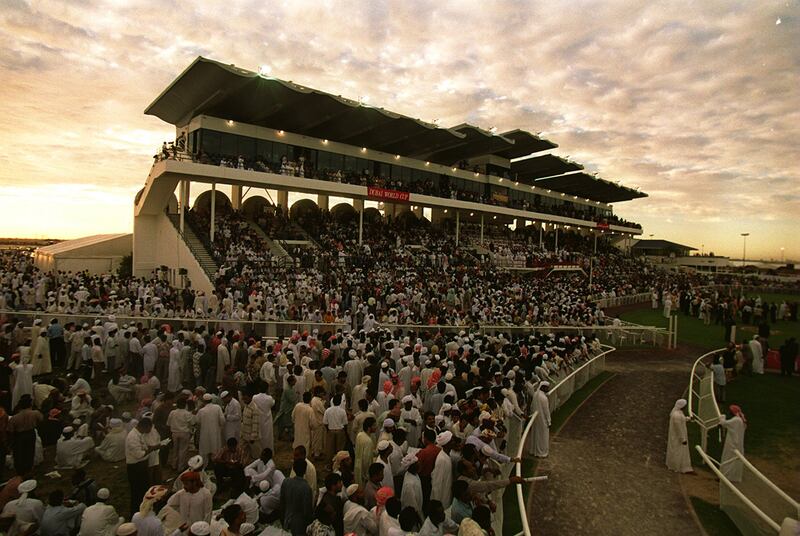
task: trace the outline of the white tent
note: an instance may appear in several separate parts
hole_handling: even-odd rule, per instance
[[[121,234],[106,234],[94,235],[65,241],[39,248],[34,253],[34,260],[37,267],[46,272],[55,271],[76,272],[86,270],[93,274],[100,274],[116,272],[124,256],[132,254],[132,234],[128,233]]]

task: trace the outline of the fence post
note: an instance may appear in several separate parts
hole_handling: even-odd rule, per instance
[[[678,316],[674,314],[674,335],[673,348],[677,348],[678,334]]]

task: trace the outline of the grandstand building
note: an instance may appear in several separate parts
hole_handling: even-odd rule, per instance
[[[289,218],[312,217],[320,209],[358,218],[358,241],[371,218],[428,218],[432,224],[451,230],[456,243],[463,241],[462,228],[479,229],[479,239],[470,245],[480,247],[487,227],[512,225],[538,229],[539,241],[548,232],[568,230],[586,235],[632,238],[642,232],[638,225],[615,218],[612,204],[646,196],[643,192],[601,179],[584,171],[581,165],[550,153],[557,144],[520,129],[497,134],[468,124],[444,128],[377,107],[199,57],[149,105],[144,113],[158,117],[176,127],[176,142],[156,156],[145,185],[134,201],[133,273],[142,277],[159,268],[179,286],[181,274],[189,278],[196,289],[211,290],[213,274],[219,267],[208,250],[215,237],[215,216],[222,210],[238,211],[260,232],[274,255],[288,257],[289,246],[315,247],[314,241],[299,230],[295,236],[274,237],[256,225],[265,211],[279,211]],[[211,190],[197,196],[193,208],[207,213],[208,228],[194,224],[188,210],[193,182],[211,186]],[[289,194],[293,191],[316,199],[297,202],[289,210]],[[345,198],[353,202],[331,206],[330,198]],[[274,200],[268,191],[278,192]]]

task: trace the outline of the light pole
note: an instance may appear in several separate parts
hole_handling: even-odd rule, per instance
[[[781,254],[781,261],[782,263],[785,262],[785,248],[783,247],[780,248]]]
[[[742,262],[742,266],[744,267],[746,263],[745,258],[746,260],[746,239],[749,235],[751,233],[740,233],[743,238],[743,249]]]

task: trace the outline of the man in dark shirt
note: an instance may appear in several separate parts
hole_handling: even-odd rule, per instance
[[[313,521],[312,500],[312,494],[311,489],[305,478],[307,463],[304,459],[294,460],[293,467],[295,476],[284,480],[281,487],[280,500],[283,511],[283,527],[294,535],[302,536],[306,534],[306,528]]]
[[[343,536],[343,502],[340,496],[343,486],[342,477],[336,473],[329,473],[325,479],[325,484],[326,490],[320,499],[317,509],[317,517],[320,518],[320,510],[327,509],[335,515],[332,516],[333,526],[337,536]]]

